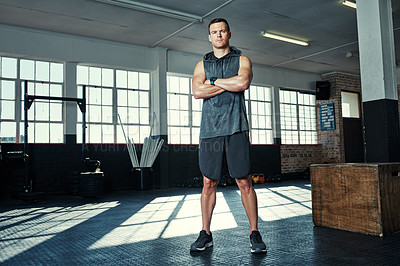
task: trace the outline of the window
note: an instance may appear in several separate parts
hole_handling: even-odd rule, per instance
[[[64,132],[62,115],[63,113],[62,108],[63,106],[62,101],[46,100],[40,100],[36,99],[33,103],[28,112],[29,127],[28,128],[28,142],[33,143],[62,143],[64,138]],[[20,76],[22,80],[28,80],[28,94],[32,95],[42,96],[63,97],[63,64],[48,62],[22,59],[20,62]],[[21,81],[21,121],[24,117],[24,101],[23,97],[25,88],[23,82]],[[24,126],[22,122],[20,128],[23,130]]]
[[[347,118],[360,118],[360,110],[359,95],[358,93],[346,92],[341,92],[342,102],[342,117]]]
[[[271,92],[271,88],[267,87],[255,86],[250,86],[249,90],[246,91],[245,99],[246,97],[248,100],[248,94],[250,94],[250,111],[247,106],[247,110],[249,110],[249,117],[252,119],[249,119],[251,131],[251,144],[273,144],[272,123],[272,109]]]
[[[149,119],[150,115],[150,96],[149,92],[150,86],[149,80],[150,76],[148,73],[143,73],[128,71],[116,70],[117,101],[118,113],[120,115],[124,128],[126,134],[132,138],[133,138],[135,143],[143,143],[144,139],[150,134],[150,121]],[[119,125],[118,128],[117,143],[125,143],[125,141],[121,127]]]
[[[62,97],[64,76],[63,75],[63,64],[59,63],[34,60],[0,57],[1,65],[1,72],[0,92],[1,106],[0,104],[1,119],[0,132],[1,142],[24,142],[24,100],[25,80],[28,81],[28,95],[55,96]],[[28,112],[29,125],[28,132],[30,143],[62,143],[64,138],[64,131],[62,117],[62,102],[43,100],[35,100]],[[17,93],[18,88],[21,88],[21,92]],[[21,81],[20,85],[16,84]]]
[[[167,85],[167,94],[168,98],[167,102],[168,116],[168,139],[170,144],[199,144],[199,139],[201,118],[202,100],[194,99],[191,92],[191,78],[185,77],[174,76],[168,76]]]
[[[281,136],[283,144],[316,144],[317,140],[315,103],[315,95],[298,92],[294,91],[280,90],[280,106],[281,128]]]
[[[149,135],[149,110],[150,106],[149,101],[150,75],[147,73],[96,67],[84,66],[77,66],[78,97],[82,98],[82,85],[87,85],[86,90],[86,94],[87,110],[86,115],[87,129],[86,134],[88,143],[125,143],[122,129],[118,117],[113,113],[119,114],[123,124],[125,132],[129,138],[133,139],[135,143],[143,143],[144,138]],[[82,126],[81,111],[78,112],[77,137],[79,143],[82,138]]]

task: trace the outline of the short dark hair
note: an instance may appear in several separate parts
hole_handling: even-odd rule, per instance
[[[210,32],[210,26],[213,24],[223,22],[226,24],[228,32],[230,32],[230,27],[226,19],[222,18],[216,18],[214,19],[209,23],[208,28],[209,34]]]

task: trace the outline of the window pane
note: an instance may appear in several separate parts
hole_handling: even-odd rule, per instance
[[[169,127],[169,142],[172,144],[179,144],[180,142],[180,128],[178,127]]]
[[[112,105],[112,89],[102,89],[102,104],[105,105]]]
[[[189,78],[181,78],[179,79],[180,83],[180,93],[189,94]]]
[[[180,109],[183,110],[189,110],[189,96],[187,95],[181,95],[179,96],[180,98]]]
[[[35,123],[35,142],[38,143],[49,143],[50,140],[49,135],[49,124],[47,123]]]
[[[89,108],[89,121],[87,122],[101,122],[101,106],[94,105],[90,105]]]
[[[147,73],[139,73],[139,88],[143,90],[149,90],[149,74]]]
[[[127,117],[128,113],[128,111],[127,107],[118,107],[118,115],[119,115],[122,122],[123,123],[127,123],[128,121]]]
[[[255,129],[251,130],[251,143],[254,144],[259,144],[258,137],[258,130],[253,130]]]
[[[56,124],[52,123],[54,124],[50,124],[50,142],[53,143],[63,143],[63,124]]]
[[[127,71],[117,70],[116,73],[116,86],[119,88],[127,88]]]
[[[50,63],[50,81],[53,82],[63,82],[63,64],[57,63]]]
[[[171,76],[169,76],[168,79],[168,85],[167,85],[168,87],[167,91],[171,93],[179,93],[179,77]]]
[[[3,57],[1,61],[2,62],[1,69],[2,70],[1,73],[2,77],[7,78],[17,78],[17,59],[13,58],[11,58]]]
[[[128,138],[133,138],[135,144],[136,143],[140,143],[144,141],[140,141],[140,127],[138,126],[129,126],[128,129]]]
[[[48,62],[36,61],[36,80],[43,81],[49,81],[49,64]]]
[[[89,70],[89,84],[95,86],[100,86],[101,84],[101,68],[94,67],[90,67]]]
[[[89,68],[85,66],[77,66],[77,83],[80,84],[88,84],[88,74]]]
[[[114,129],[113,125],[104,125],[102,126],[103,132],[102,130],[103,139],[103,143],[114,143]]]
[[[1,83],[1,91],[0,98],[2,99],[15,100],[15,83],[14,81],[2,80]]]
[[[97,125],[92,124],[88,125],[88,126],[90,138],[89,136],[89,142],[92,143],[101,143],[101,139],[102,131],[101,125]]]
[[[128,119],[129,123],[139,124],[139,108],[129,108],[128,111]]]
[[[180,125],[184,126],[188,126],[189,124],[189,112],[187,111],[180,111]]]
[[[88,92],[89,92],[89,104],[101,104],[101,88],[91,87]]]
[[[168,113],[168,124],[171,125],[178,125],[180,124],[179,121],[180,120],[179,111],[171,110]]]
[[[35,86],[35,93],[36,95],[45,96],[50,96],[49,84],[47,83],[36,83]]]
[[[112,86],[114,86],[113,70],[111,69],[102,69],[102,86],[114,87]]]
[[[113,119],[112,108],[111,106],[103,106],[102,111],[102,122],[105,123],[112,123]]]
[[[199,138],[200,132],[200,128],[192,128],[192,144],[199,144]]]
[[[134,89],[138,89],[139,88],[138,81],[138,72],[134,72],[130,71],[129,73],[128,71],[128,88]]]
[[[265,100],[267,101],[271,101],[271,88],[267,87],[263,88],[265,89],[264,94],[265,92]]]
[[[15,143],[16,141],[16,123],[14,122],[6,122],[2,121],[1,123],[0,130],[0,142],[3,143]]]
[[[173,109],[178,110],[179,108],[179,95],[173,94],[168,94],[168,109]]]
[[[265,100],[264,93],[264,88],[262,87],[257,87],[257,99],[261,101],[264,101]]]
[[[139,93],[140,92],[136,91],[129,90],[128,93],[128,106],[135,107],[139,107]]]
[[[250,89],[250,99],[253,100],[257,100],[257,87],[255,86],[250,86],[249,91]]]
[[[62,104],[58,103],[52,103],[54,102],[50,103],[50,121],[62,121]]]
[[[256,114],[257,116],[258,112],[258,106],[257,102],[253,101],[251,101],[251,110],[252,114]]]
[[[190,144],[191,134],[190,132],[190,128],[186,127],[182,127],[181,130],[181,144]]]
[[[128,94],[127,90],[118,90],[118,106],[127,106],[127,92]]]
[[[20,62],[20,78],[24,80],[33,80],[34,78],[34,61],[30,60],[23,60],[23,58]]]
[[[36,102],[35,105],[36,113],[35,111],[36,120],[47,121],[48,121],[50,117],[49,116],[49,103],[47,102]]]
[[[149,96],[148,92],[139,92],[140,107],[149,107],[149,99],[148,95]]]
[[[50,96],[57,97],[62,97],[62,85],[55,84],[51,84],[50,87]]]
[[[150,132],[150,127],[148,126],[140,126],[140,140],[137,142],[142,143],[143,143],[146,136],[147,137],[148,137]]]
[[[140,108],[140,124],[148,124],[149,122],[149,109],[145,108]]]

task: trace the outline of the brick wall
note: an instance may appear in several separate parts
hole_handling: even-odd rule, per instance
[[[317,105],[317,119],[318,137],[318,141],[321,145],[321,155],[324,162],[331,163],[341,163],[345,162],[344,138],[341,102],[341,91],[354,92],[361,93],[361,81],[359,76],[345,74],[338,72],[322,75],[322,81],[329,81],[331,86],[330,93],[330,100],[320,100],[316,101]],[[329,103],[334,103],[335,121],[335,130],[331,130],[321,131],[319,108],[321,104],[326,104]]]
[[[322,156],[321,157],[322,151],[322,145],[281,145],[281,173],[287,173],[302,172],[306,170],[310,165],[310,164],[323,163]]]
[[[361,93],[361,81],[359,76],[335,72],[322,75],[321,80],[330,82],[330,100],[316,100],[318,141],[319,145],[281,145],[281,169],[282,173],[302,172],[308,168],[310,164],[323,163],[344,163],[345,161],[344,135],[343,128],[341,93],[343,91]],[[327,104],[330,103],[334,103],[335,121],[335,129],[331,130],[321,131],[319,108],[321,104]],[[362,104],[361,106],[361,115],[362,113]]]

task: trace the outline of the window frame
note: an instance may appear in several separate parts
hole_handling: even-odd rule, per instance
[[[314,93],[310,92],[280,88],[279,91],[279,97],[281,132],[281,143],[284,145],[307,145],[318,144],[317,136],[316,113],[316,101]],[[313,104],[308,104],[299,100],[300,94],[303,98],[306,95],[310,96],[309,101],[313,100]],[[313,115],[306,118],[306,116],[302,117],[301,115],[306,113],[307,108],[308,109],[308,113]],[[290,123],[285,124],[285,117],[291,119]],[[282,97],[285,92],[288,92],[292,95]],[[291,101],[286,101],[289,97]],[[306,129],[302,128],[305,124]],[[311,126],[312,129],[306,128]],[[286,116],[283,114],[290,114],[291,114]],[[292,118],[296,118],[295,122]],[[305,121],[308,120],[308,123]]]
[[[81,94],[82,86],[86,85],[87,110],[86,117],[86,124],[88,129],[86,133],[86,143],[97,144],[125,144],[126,142],[118,116],[122,111],[126,111],[126,115],[122,115],[121,118],[126,136],[137,144],[142,144],[150,131],[151,91],[151,72],[130,70],[121,68],[89,65],[84,64],[80,65],[78,63],[76,72],[77,76],[77,90],[78,96]],[[139,116],[139,122],[130,122],[128,118],[129,108],[147,109],[147,120],[144,124]],[[141,106],[140,100],[138,100],[138,106],[130,107],[128,94],[135,91],[147,98],[147,106]],[[77,143],[82,143],[82,122],[81,116],[78,112],[77,123]],[[95,121],[91,120],[91,108],[100,108],[100,118]],[[132,87],[129,82],[129,73],[137,74],[137,87]],[[109,90],[111,91],[111,100],[106,104],[103,98],[104,92]],[[96,84],[90,80],[95,78],[91,76],[91,70],[98,71],[99,77]],[[112,83],[103,79],[104,73],[112,71]],[[100,90],[100,99],[91,99],[90,95],[95,90]],[[104,108],[111,109],[111,119],[104,119]],[[119,98],[126,91],[126,105],[121,105]],[[126,73],[126,80],[121,82],[118,77],[122,73]],[[92,131],[100,130],[100,136],[94,139]],[[112,137],[106,138],[104,132],[112,132]],[[147,81],[145,85],[141,84],[141,76]],[[81,76],[80,68],[85,76]]]

